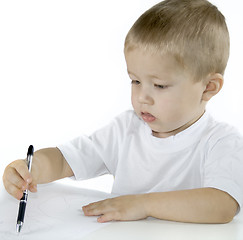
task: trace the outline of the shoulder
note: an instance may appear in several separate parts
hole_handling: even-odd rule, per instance
[[[214,120],[211,116],[209,116],[208,121],[208,123],[206,131],[206,138],[208,146],[210,151],[217,151],[223,153],[221,154],[231,151],[236,151],[243,148],[243,137],[241,133],[233,126],[227,123]]]
[[[215,142],[225,139],[233,139],[231,138],[243,139],[243,137],[239,131],[233,126],[227,123],[214,120],[210,115],[208,123],[208,131],[210,138],[211,141],[217,141]]]

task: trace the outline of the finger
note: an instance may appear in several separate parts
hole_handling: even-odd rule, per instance
[[[98,216],[102,214],[104,214],[105,210],[104,208],[95,204],[91,204],[93,205],[90,205],[82,207],[83,211],[86,216]]]
[[[84,211],[85,216],[97,216],[102,214],[98,212],[100,211],[97,211],[97,209],[91,209],[87,207],[82,207],[83,213]]]
[[[20,189],[25,190],[27,188],[27,184],[18,173],[15,168],[9,168],[7,172],[5,173],[4,177],[4,181],[10,182],[9,183],[14,185]]]
[[[36,184],[32,184],[30,185],[29,185],[28,189],[32,192],[37,192],[37,185]]]
[[[8,193],[14,197],[15,198],[19,200],[22,198],[23,194],[22,190],[16,186],[11,183],[7,181],[5,183],[5,187]]]
[[[95,209],[96,208],[100,205],[99,202],[93,202],[95,203],[91,203],[85,206],[83,206],[83,209],[87,210],[86,211]]]
[[[102,204],[105,200],[101,200],[103,201],[99,201],[90,203],[84,207],[87,207],[91,209],[96,207]]]
[[[109,222],[115,220],[120,220],[120,218],[118,214],[114,212],[109,212],[103,215],[98,218],[97,219],[98,222],[101,223]]]
[[[19,160],[14,166],[14,167],[19,174],[24,180],[25,181],[28,183],[31,183],[32,181],[32,177],[24,160]]]
[[[32,192],[37,192],[37,184],[33,182],[29,185],[28,184],[28,183],[23,180],[21,176],[17,173],[16,169],[11,168],[10,170],[9,168],[9,171],[8,176],[9,174],[8,180],[10,183],[14,185],[18,188],[23,191],[27,189],[28,189]]]

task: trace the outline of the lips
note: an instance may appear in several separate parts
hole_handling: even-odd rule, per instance
[[[155,121],[156,120],[156,116],[155,118],[152,114],[145,112],[141,112],[141,115],[142,119],[146,122],[150,122],[148,123]]]

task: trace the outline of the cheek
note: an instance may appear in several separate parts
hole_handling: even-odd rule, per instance
[[[131,101],[133,108],[135,108],[137,104],[136,98],[137,99],[136,93],[133,89],[131,92]]]
[[[173,94],[167,95],[169,96],[164,95],[163,98],[158,99],[158,103],[159,103],[157,107],[158,110],[166,121],[173,121],[173,122],[177,121],[182,118],[185,113],[186,112],[187,112],[188,103],[181,93],[177,93]]]
[[[183,118],[191,117],[195,115],[195,113],[197,113],[200,108],[201,104],[201,100],[200,95],[198,92],[194,91],[186,91],[180,96],[178,96],[177,103],[173,103],[175,104],[175,108],[174,109],[175,113],[174,114],[179,116],[179,115]]]
[[[195,90],[188,93],[184,98],[183,103],[185,106],[186,107],[192,110],[193,110],[200,107],[201,103],[201,93],[195,89]]]
[[[180,105],[180,101],[176,95],[168,94],[169,95],[163,94],[165,95],[158,96],[156,102],[157,104],[158,102],[158,108],[159,108],[164,112],[168,112],[173,111],[173,110],[178,108],[178,105]]]

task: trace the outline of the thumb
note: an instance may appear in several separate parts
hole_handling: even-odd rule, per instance
[[[28,189],[32,192],[37,192],[37,184],[33,182],[29,185]]]

